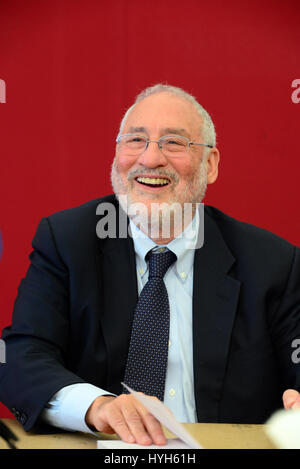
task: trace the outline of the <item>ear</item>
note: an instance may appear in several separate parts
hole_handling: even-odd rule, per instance
[[[218,167],[220,159],[220,154],[217,148],[215,148],[215,147],[211,149],[209,154],[207,158],[207,184],[211,184],[215,182],[218,176]]]

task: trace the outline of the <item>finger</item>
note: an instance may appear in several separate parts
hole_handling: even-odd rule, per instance
[[[124,418],[128,426],[136,441],[140,445],[152,445],[152,439],[145,426],[144,423],[141,410],[138,402],[133,400],[125,406],[124,405],[123,412]]]
[[[283,398],[282,396],[284,407],[286,410],[290,408],[295,402],[298,399],[299,395],[298,391],[297,391],[293,389],[287,389],[283,394]]]
[[[152,440],[154,444],[159,445],[166,445],[167,441],[163,431],[160,423],[148,410],[139,400],[132,396],[136,403],[139,412],[141,416],[146,429]],[[159,399],[155,396],[146,395],[152,399],[157,400]],[[172,416],[173,414],[167,407],[166,409]],[[145,395],[144,393],[138,391],[138,394]]]
[[[142,411],[142,416],[145,427],[152,440],[154,444],[159,445],[165,445],[166,443],[166,439],[162,429],[161,425],[153,415],[146,409]]]
[[[123,414],[129,428],[135,438],[137,443],[143,445],[150,445],[153,443],[158,445],[162,445],[166,444],[166,439],[164,435],[160,424],[154,416],[137,400],[132,396],[130,396],[130,406],[127,399],[127,405],[123,409]]]

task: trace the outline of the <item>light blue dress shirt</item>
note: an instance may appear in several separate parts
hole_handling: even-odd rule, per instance
[[[176,261],[167,272],[164,278],[169,297],[170,311],[170,323],[169,348],[164,403],[173,413],[179,422],[197,422],[194,394],[192,312],[194,250],[191,246],[196,243],[196,234],[198,230],[199,220],[197,214],[191,223],[181,235],[170,242],[167,247],[178,256]],[[54,395],[43,412],[42,416],[49,424],[71,431],[92,432],[85,422],[85,415],[92,402],[98,397],[110,393],[89,383],[79,383],[64,387]],[[130,227],[135,249],[138,287],[139,295],[148,278],[148,265],[145,258],[150,249],[163,247],[157,245],[130,221]],[[187,250],[187,238],[189,247]]]

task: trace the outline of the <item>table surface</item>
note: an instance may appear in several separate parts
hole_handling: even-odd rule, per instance
[[[249,425],[227,424],[202,423],[188,424],[188,423],[183,425],[205,449],[274,449],[274,445],[270,441],[264,431],[264,425]],[[96,449],[97,439],[112,439],[116,436],[99,434],[99,438],[93,435],[82,433],[37,434],[30,432],[25,432],[21,425],[15,419],[2,419],[2,422],[6,424],[16,435],[20,439],[15,445],[20,449]],[[0,449],[4,449],[8,447],[5,441],[0,438]],[[166,431],[166,436],[171,437],[170,433]]]

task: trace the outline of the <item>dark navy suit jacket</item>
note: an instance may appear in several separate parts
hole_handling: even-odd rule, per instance
[[[131,238],[99,239],[96,234],[96,208],[100,202],[112,202],[119,211],[115,196],[108,196],[71,209],[54,214],[42,220],[34,238],[29,270],[20,285],[14,309],[12,325],[4,329],[3,336],[6,342],[6,363],[0,365],[0,399],[13,413],[27,431],[37,426],[42,410],[53,394],[63,387],[75,383],[88,382],[117,394],[122,392],[121,382],[123,378],[133,316],[138,294],[137,285],[134,246]],[[193,350],[195,403],[199,422],[248,423],[261,424],[278,408],[282,406],[282,392],[288,388],[300,389],[300,365],[292,360],[294,339],[300,338],[300,250],[272,233],[238,221],[211,207],[205,206],[204,246],[195,251],[193,301]]]

